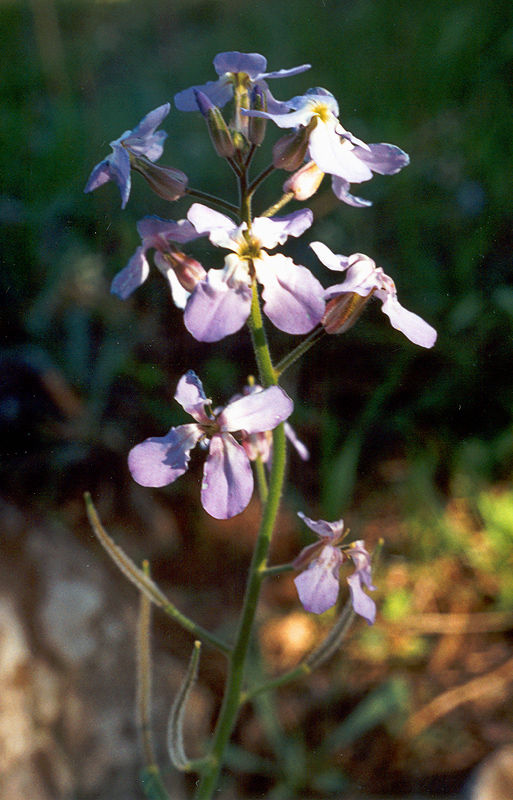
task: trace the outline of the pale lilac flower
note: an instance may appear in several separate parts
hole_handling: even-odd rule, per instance
[[[166,103],[147,114],[133,130],[124,132],[118,139],[111,142],[112,153],[93,169],[84,190],[86,193],[92,191],[111,180],[114,180],[120,190],[122,203],[120,207],[125,208],[129,198],[131,188],[130,155],[146,157],[149,161],[154,162],[163,154],[163,143],[168,134],[163,131],[154,132],[169,112],[170,104]]]
[[[412,342],[426,348],[431,348],[436,341],[437,333],[431,326],[416,314],[407,310],[399,303],[394,281],[366,255],[357,253],[347,257],[334,254],[327,246],[320,242],[314,242],[310,245],[322,263],[330,269],[338,271],[347,271],[345,281],[326,290],[325,298],[328,303],[323,325],[331,310],[329,302],[335,303],[337,298],[354,293],[362,297],[376,296],[382,303],[382,311],[388,316],[393,327],[400,331]]]
[[[259,456],[263,463],[270,464],[272,453],[272,435],[271,430],[254,434],[249,434],[242,439],[241,443],[245,450],[250,461],[255,461]],[[292,426],[288,422],[284,422],[284,428],[286,437],[295,449],[301,459],[305,461],[309,460],[310,454],[306,446],[301,442]],[[244,387],[242,394],[235,395],[230,399],[230,403],[240,398],[263,390],[261,386],[257,384],[253,384]]]
[[[344,535],[344,524],[342,520],[331,523],[323,520],[315,521],[308,518],[299,511],[298,516],[318,535],[319,541],[303,549],[294,562],[295,568],[302,568],[308,565],[294,580],[302,604],[307,611],[319,614],[334,606],[339,595],[339,572],[343,561],[351,557],[357,570],[347,578],[354,610],[366,619],[369,624],[374,624],[376,609],[375,603],[363,590],[363,586],[375,591],[371,577],[371,560],[362,540],[356,541],[341,549],[340,543]]]
[[[188,300],[184,315],[185,326],[198,341],[216,341],[239,330],[247,320],[251,306],[253,277],[263,286],[263,310],[276,327],[285,332],[295,334],[308,333],[321,320],[325,309],[323,287],[306,267],[295,264],[292,259],[281,254],[269,255],[263,248],[273,248],[285,242],[288,236],[299,236],[312,224],[313,214],[308,208],[283,217],[254,219],[250,231],[245,223],[238,226],[227,216],[200,204],[193,204],[187,215],[199,234],[207,234],[214,245],[233,251],[225,259],[224,270],[209,269],[206,280],[199,283]]]
[[[174,303],[180,308],[184,308],[190,293],[198,281],[204,279],[206,273],[199,263],[190,258],[189,272],[194,271],[194,275],[187,285],[182,274],[177,278],[177,259],[172,256],[177,251],[176,244],[183,244],[197,239],[200,235],[188,220],[173,221],[161,219],[155,216],[148,216],[138,221],[137,228],[142,244],[138,247],[128,263],[114,278],[111,285],[111,292],[126,300],[147,278],[149,273],[149,265],[146,254],[149,249],[154,249],[154,263],[169,282]]]
[[[214,67],[220,78],[214,82],[210,81],[203,85],[189,88],[176,94],[174,99],[177,108],[182,111],[196,111],[199,107],[196,96],[196,91],[201,91],[216,107],[222,107],[233,97],[235,85],[240,85],[245,89],[251,92],[254,87],[259,87],[266,98],[268,109],[277,112],[284,108],[282,104],[273,97],[268,87],[266,79],[286,77],[301,73],[310,68],[308,63],[295,68],[281,70],[273,72],[266,72],[267,62],[264,56],[256,53],[247,54],[234,51],[217,54],[214,60]]]
[[[281,104],[287,108],[277,112],[272,111],[264,112],[242,110],[242,114],[249,116],[259,116],[273,120],[281,128],[299,128],[304,127],[309,128],[308,159],[314,161],[320,171],[333,175],[332,188],[337,197],[350,205],[359,206],[370,205],[369,201],[353,196],[349,192],[350,183],[360,183],[371,179],[374,171],[380,174],[395,174],[409,163],[409,156],[394,145],[381,143],[377,144],[366,144],[344,129],[338,119],[338,105],[332,94],[323,89],[315,88],[307,91],[305,95],[295,97],[286,103]]]
[[[243,447],[237,440],[251,434],[271,430],[288,418],[293,409],[293,402],[280,387],[275,386],[241,398],[212,413],[209,408],[211,401],[205,397],[201,380],[191,370],[180,379],[174,397],[194,419],[194,423],[173,427],[166,436],[149,438],[131,450],[128,457],[129,468],[134,479],[143,486],[160,487],[172,483],[187,471],[191,450],[199,443],[208,447],[209,451],[204,468],[201,489],[201,502],[206,511],[216,519],[226,519],[242,512],[250,501],[253,491],[254,481],[249,459]]]

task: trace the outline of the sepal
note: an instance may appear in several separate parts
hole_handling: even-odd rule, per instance
[[[170,167],[159,166],[153,163],[143,156],[131,158],[131,165],[134,170],[143,176],[150,187],[156,194],[165,200],[173,202],[184,196],[187,192],[188,177],[180,170]]]
[[[275,168],[284,169],[291,172],[298,170],[304,162],[308,148],[310,131],[308,127],[301,127],[298,132],[284,136],[276,142],[273,148],[273,164]]]

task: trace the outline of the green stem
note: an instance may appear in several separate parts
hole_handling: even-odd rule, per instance
[[[195,800],[210,800],[216,788],[225,750],[233,730],[240,705],[246,660],[262,583],[265,576],[270,543],[280,503],[283,488],[286,460],[286,438],[283,422],[273,432],[273,459],[259,533],[253,554],[237,636],[229,662],[229,671],[222,705],[213,739],[209,762],[205,767],[195,795]],[[253,299],[249,321],[262,386],[267,387],[277,383],[264,331],[257,289],[254,281],[253,288]],[[241,204],[242,213],[250,214],[249,201],[247,205]]]
[[[265,466],[260,456],[258,456],[254,463],[257,482],[260,499],[262,504],[265,504],[267,501],[268,493],[268,489],[267,476],[265,470]]]
[[[201,777],[194,796],[195,800],[210,800],[216,790],[226,748],[230,739],[241,703],[241,695],[247,657],[262,583],[266,574],[269,549],[282,495],[286,461],[286,440],[284,424],[280,423],[273,431],[273,456],[268,485],[265,479],[262,463],[256,471],[263,505],[260,529],[253,553],[236,640],[230,657],[228,673],[223,700],[207,761],[200,772]],[[261,383],[264,388],[277,384],[277,375],[273,366],[264,328],[257,285],[253,279],[252,290],[252,301],[248,324],[250,330]],[[239,175],[240,221],[246,223],[250,232],[252,222],[251,195],[259,181],[254,182],[252,188],[248,188],[247,168]]]
[[[261,312],[257,286],[256,281],[253,281],[253,291],[251,311],[248,321],[248,326],[250,330],[253,346],[258,367],[260,382],[264,388],[277,384],[277,374],[272,364]]]
[[[278,201],[259,215],[262,217],[269,217],[273,216],[294,198],[294,192],[290,192],[282,195],[279,201]]]
[[[303,662],[291,670],[273,679],[268,680],[245,692],[241,696],[241,704],[250,701],[255,697],[265,692],[273,690],[302,677],[311,674],[312,670],[306,662]]]
[[[230,660],[229,673],[222,706],[216,727],[209,763],[206,767],[194,796],[195,800],[209,800],[215,791],[222,763],[223,754],[232,732],[240,705],[246,658],[261,586],[267,566],[267,559],[271,537],[279,507],[284,479],[286,456],[286,440],[283,423],[273,431],[273,461],[269,484],[269,493],[263,513],[259,534],[253,555],[236,642]]]
[[[325,333],[324,327],[318,325],[303,341],[286,356],[275,366],[275,373],[277,377],[281,376],[285,370],[289,368],[296,361],[309,349],[318,341],[322,338]]]
[[[273,690],[312,673],[315,669],[329,659],[340,647],[355,617],[351,599],[348,599],[337,621],[324,640],[297,666],[277,677],[262,682],[250,690],[246,690],[241,697],[241,702],[246,702],[269,690]]]
[[[185,191],[187,196],[196,198],[218,206],[235,215],[239,212],[237,206],[229,202],[205,192],[198,190],[189,188]]]
[[[251,196],[255,192],[258,187],[267,177],[273,173],[276,169],[272,163],[260,174],[256,177],[249,187],[248,192]]]
[[[272,577],[278,575],[294,570],[295,568],[292,562],[289,563],[281,564],[266,568],[264,576],[265,578]]]

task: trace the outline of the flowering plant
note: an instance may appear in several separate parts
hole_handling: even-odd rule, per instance
[[[370,555],[361,539],[342,545],[344,522],[314,521],[299,511],[299,516],[319,539],[302,550],[291,564],[268,566],[268,553],[284,487],[287,439],[304,460],[310,456],[289,423],[294,403],[279,383],[286,370],[325,334],[341,334],[354,324],[374,295],[392,324],[415,344],[430,349],[437,336],[431,325],[400,305],[394,281],[367,256],[357,253],[348,257],[335,254],[318,240],[310,244],[320,262],[331,270],[345,273],[343,282],[325,289],[309,269],[276,250],[290,237],[300,237],[312,226],[314,215],[307,207],[279,217],[280,210],[293,199],[306,200],[318,190],[325,173],[331,175],[333,192],[347,204],[363,207],[370,203],[349,193],[350,184],[369,181],[375,173],[391,176],[409,163],[408,155],[392,144],[366,144],[341,126],[336,98],[324,89],[316,88],[285,102],[274,99],[266,81],[301,74],[311,65],[269,72],[263,55],[230,52],[217,55],[213,63],[219,79],[183,90],[174,97],[177,110],[203,114],[216,154],[227,161],[238,185],[238,206],[190,186],[187,176],[178,169],[154,164],[162,156],[165,133],[156,130],[171,109],[168,102],[148,114],[136,127],[111,143],[112,153],[94,168],[84,190],[88,192],[113,179],[120,190],[123,209],[129,199],[132,169],[141,174],[155,193],[171,202],[185,196],[195,200],[184,218],[174,221],[146,215],[137,225],[142,244],[112,282],[111,292],[126,300],[149,276],[148,251],[153,250],[153,262],[169,282],[174,303],[183,310],[183,325],[200,342],[216,342],[248,325],[260,382],[251,379],[224,407],[215,408],[192,369],[179,379],[174,398],[194,420],[171,428],[165,436],[152,436],[131,449],[127,462],[134,480],[146,487],[163,487],[177,480],[187,471],[192,450],[198,445],[207,451],[199,497],[206,512],[221,521],[240,514],[248,506],[257,484],[262,513],[237,633],[231,644],[202,628],[167,600],[146,569],[141,570],[115,545],[101,525],[90,497],[86,502],[94,532],[125,574],[141,591],[144,603],[156,603],[196,637],[192,659],[170,714],[168,741],[170,757],[177,769],[198,772],[196,800],[213,797],[240,706],[251,696],[310,672],[338,650],[355,613],[373,624],[376,613]],[[355,570],[346,576],[350,595],[328,636],[297,669],[252,688],[246,685],[244,671],[262,583],[271,575],[293,570],[299,599],[308,613],[321,614],[336,606],[340,593],[340,573],[344,563],[352,561]],[[229,659],[223,705],[205,757],[194,761],[186,758],[182,731],[188,696],[196,678],[201,641],[220,650]],[[144,784],[149,796],[168,797],[153,755],[149,727],[147,612],[141,627],[140,684],[139,710],[147,768]],[[283,184],[283,196],[256,216],[252,212],[253,198],[267,177],[278,168],[291,173]],[[263,142],[268,122],[294,131],[275,142],[271,164],[254,178],[249,177],[253,156]],[[181,249],[201,237],[207,237],[214,246],[228,250],[222,269],[207,268]],[[273,361],[261,312],[283,333],[304,337],[278,364]],[[234,110],[228,122],[221,111],[231,101]]]

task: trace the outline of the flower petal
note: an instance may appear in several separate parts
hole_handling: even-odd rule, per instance
[[[289,236],[299,237],[312,225],[313,219],[313,214],[310,209],[305,208],[282,217],[267,218],[263,217],[257,218],[253,221],[251,230],[252,236],[259,240],[263,247],[274,248],[279,244],[283,244]]]
[[[311,64],[304,64],[297,67],[288,69],[283,69],[276,71],[265,73],[261,76],[270,79],[279,78],[293,76],[304,72],[311,68]]]
[[[410,163],[410,159],[408,155],[398,147],[394,145],[383,143],[377,144],[369,144],[365,148],[357,147],[355,149],[358,158],[366,164],[375,172],[388,175],[395,174]]]
[[[217,246],[225,247],[229,249],[233,249],[233,244],[232,238],[236,233],[238,228],[234,222],[227,216],[213,209],[198,203],[194,203],[190,208],[187,215],[188,219],[194,226],[199,235],[208,234],[211,242]]]
[[[262,250],[260,257],[254,261],[258,281],[263,285],[264,312],[277,328],[287,333],[296,334],[308,333],[320,322],[325,310],[324,291],[322,286],[307,268],[295,264],[292,259],[280,254],[270,256]]]
[[[190,296],[190,292],[185,289],[180,283],[174,269],[158,250],[154,254],[154,261],[159,270],[168,280],[173,301],[176,306],[181,309],[185,308],[187,301]]]
[[[320,537],[330,542],[340,541],[344,528],[344,523],[342,519],[334,522],[328,522],[324,520],[315,521],[305,516],[302,512],[298,512],[298,516],[302,519],[304,523]]]
[[[136,155],[144,155],[149,161],[154,162],[163,154],[163,143],[168,134],[162,130],[155,133],[155,130],[169,112],[171,104],[167,103],[150,112],[146,115],[130,133],[127,137],[123,138],[123,143],[126,148]]]
[[[411,341],[416,344],[426,348],[431,348],[435,343],[437,338],[437,334],[436,330],[416,314],[406,309],[402,306],[394,295],[387,295],[383,302],[382,311],[388,316],[393,327],[400,331]],[[384,292],[376,292],[376,295],[383,300]]]
[[[156,129],[168,114],[170,110],[170,103],[166,103],[151,111],[140,121],[130,133],[126,141],[130,141],[132,138],[137,139],[145,139],[153,134]]]
[[[340,136],[336,133],[334,125],[319,121],[310,134],[309,145],[310,157],[323,172],[338,176],[350,182],[360,183],[372,179],[372,171],[357,155],[354,147],[347,140],[341,140]]]
[[[204,410],[206,405],[210,405],[211,401],[206,398],[201,380],[198,377],[191,369],[186,374],[181,377],[177,385],[174,398],[177,402],[181,404],[185,411],[195,418],[199,422],[210,422]]]
[[[374,290],[381,290],[384,284],[384,274],[382,268],[377,268],[375,262],[371,259],[363,254],[355,253],[348,258],[348,266],[345,281],[341,284],[335,285],[327,289],[325,293],[325,299],[328,300],[338,295],[350,292],[354,292],[363,297],[367,296]],[[383,298],[387,292],[383,289]]]
[[[263,55],[256,53],[243,53],[236,51],[230,51],[218,54],[214,59],[214,67],[218,75],[222,76],[228,73],[246,73],[251,80],[262,76],[267,66],[267,60]]]
[[[218,421],[223,430],[233,432],[242,430],[249,434],[264,432],[273,429],[290,416],[293,410],[293,403],[291,399],[281,387],[273,386],[266,389],[244,396],[229,404],[218,417]]]
[[[254,481],[249,459],[243,447],[237,443],[230,433],[215,434],[211,439],[209,453],[205,463],[201,491],[201,501],[204,508],[210,515],[217,519],[228,519],[242,512],[248,505],[253,492]]]
[[[223,107],[233,96],[233,82],[227,77],[223,77],[216,81],[210,81],[205,84],[193,86],[174,95],[174,100],[176,108],[181,111],[198,111],[199,108],[196,97],[196,92],[200,91],[208,97],[213,104],[219,108]]]
[[[196,424],[188,424],[171,429],[165,437],[152,437],[131,449],[128,458],[128,465],[133,478],[142,486],[155,487],[161,487],[172,483],[187,470],[191,451],[203,434]]]
[[[123,210],[126,206],[129,198],[131,187],[130,159],[128,153],[123,146],[118,145],[114,148],[113,152],[109,158],[109,167],[111,172],[111,176],[120,190],[122,200],[121,205]]]
[[[142,285],[149,275],[149,265],[146,256],[146,247],[141,246],[136,249],[134,254],[124,269],[121,270],[114,278],[111,284],[111,292],[124,300],[128,298],[133,292],[137,288]]]
[[[342,553],[336,548],[326,545],[316,560],[312,562],[308,568],[294,579],[301,603],[306,610],[313,613],[320,614],[334,606],[337,600],[339,591],[339,570],[342,559]]]
[[[349,259],[344,256],[335,254],[322,242],[315,241],[310,243],[311,248],[323,264],[330,269],[336,271],[343,271],[347,269],[349,265]]]
[[[223,279],[223,270],[209,270],[206,279],[197,284],[188,301],[184,313],[184,324],[191,334],[199,341],[211,342],[218,341],[226,336],[236,332],[243,326],[249,315],[251,306],[252,292],[250,286],[240,283],[233,287],[229,286]]]
[[[161,247],[170,242],[181,244],[190,242],[200,237],[200,235],[189,220],[183,219],[176,221],[163,219],[156,216],[145,216],[137,222],[137,229],[140,236],[144,243],[149,247]]]
[[[332,189],[336,197],[342,201],[354,207],[368,207],[372,205],[372,201],[352,195],[349,191],[350,186],[350,182],[338,176],[332,176]]]
[[[346,579],[349,585],[352,603],[355,612],[366,619],[369,625],[374,624],[376,613],[376,603],[363,591],[359,573],[355,572]]]
[[[113,175],[110,166],[110,161],[108,157],[94,167],[89,177],[83,192],[88,193],[103,185],[113,179]]]
[[[293,427],[289,423],[285,422],[284,426],[285,432],[287,438],[295,449],[299,456],[304,462],[310,459],[310,453],[306,446],[299,439]]]

